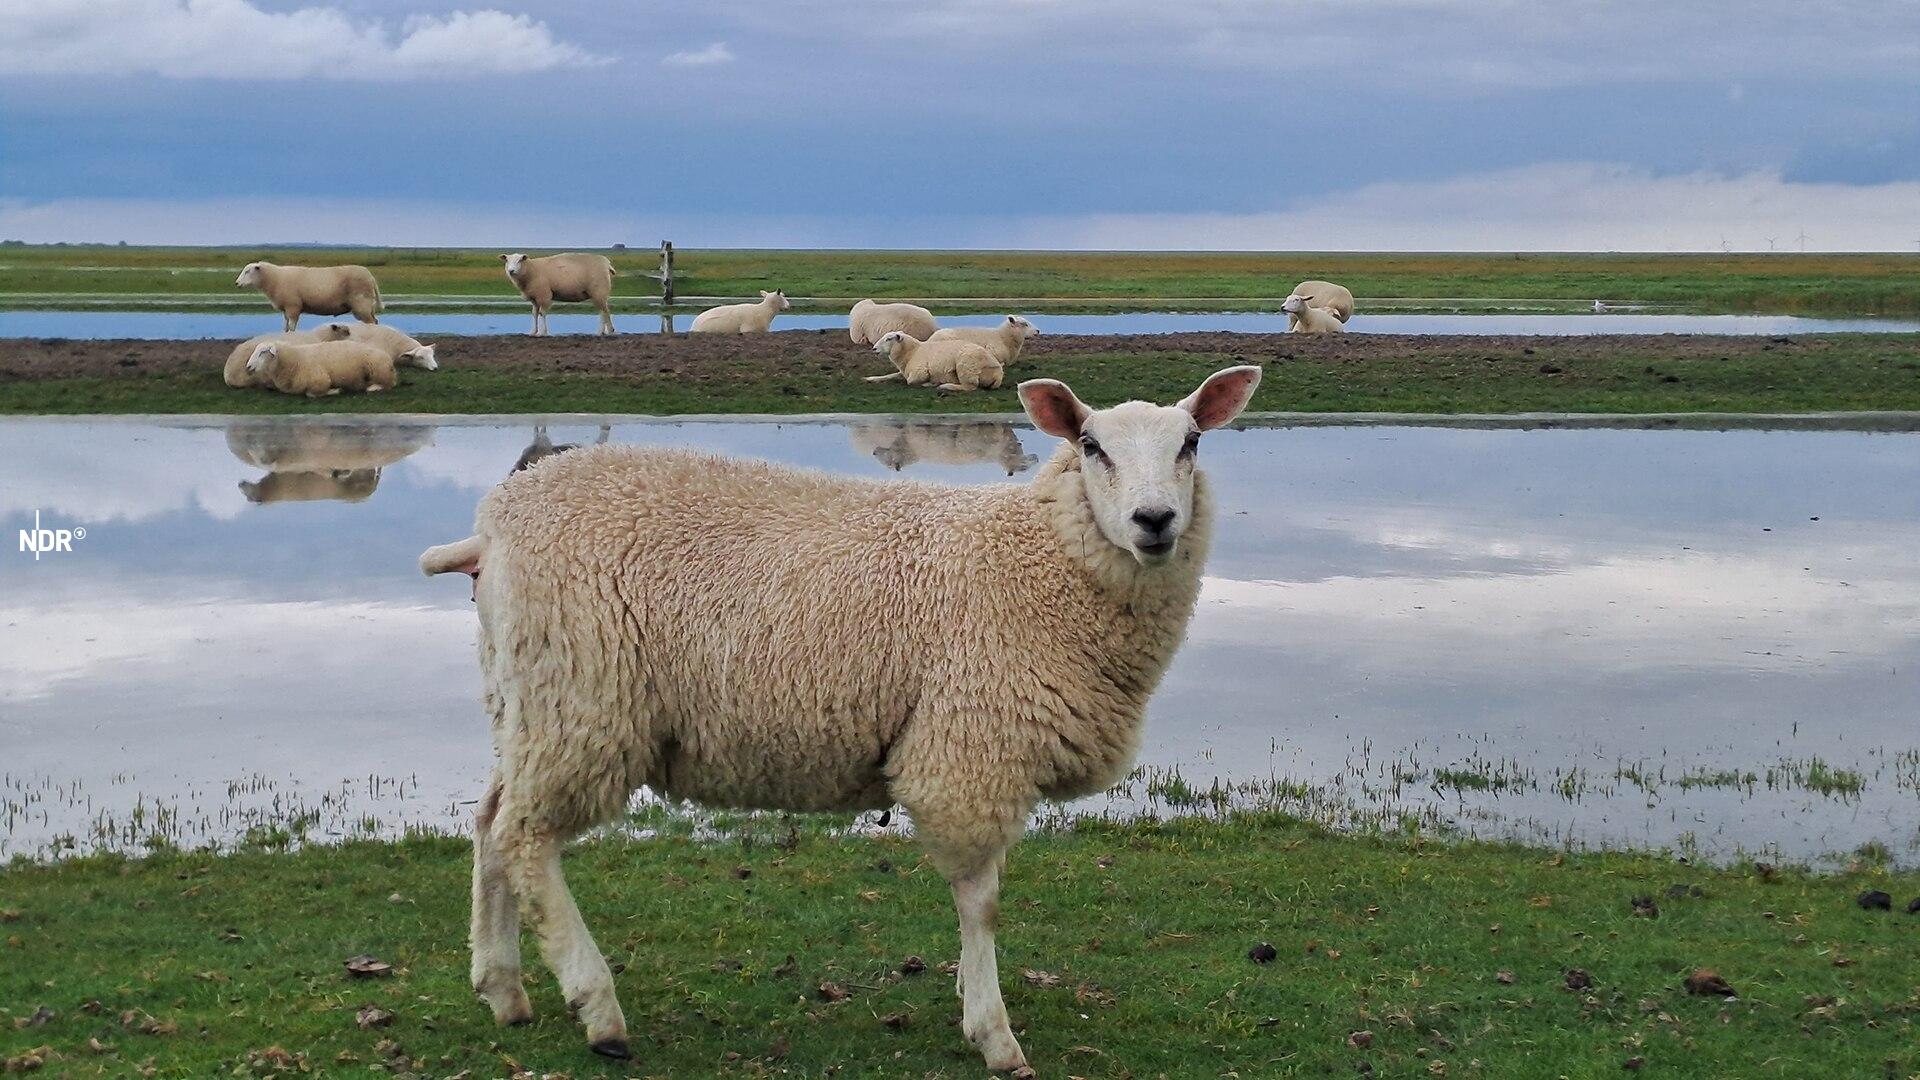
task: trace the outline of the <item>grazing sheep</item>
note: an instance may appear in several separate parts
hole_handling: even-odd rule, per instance
[[[224,365],[223,378],[228,386],[238,388],[258,387],[264,389],[269,388],[267,382],[248,370],[247,365],[258,345],[267,342],[298,344],[310,344],[323,340],[321,331],[293,331],[258,335],[235,346],[231,351]]]
[[[1037,463],[1037,456],[1024,450],[1013,424],[1003,422],[971,421],[958,423],[873,421],[860,421],[851,426],[850,435],[853,446],[896,472],[918,463],[953,465],[998,464],[1010,478]]]
[[[782,291],[777,290],[772,292],[760,291],[760,302],[725,305],[709,309],[696,316],[690,327],[690,333],[743,334],[768,332],[776,314],[792,307]]]
[[[1305,299],[1309,305],[1332,312],[1342,324],[1350,320],[1354,310],[1354,299],[1352,293],[1343,286],[1319,280],[1305,280],[1296,285],[1291,294]],[[1299,321],[1297,317],[1289,317],[1289,331],[1296,330]]]
[[[380,471],[377,467],[351,470],[270,472],[257,481],[239,480],[238,487],[249,503],[266,504],[294,501],[331,501],[360,502],[370,497],[376,489],[380,479]]]
[[[261,343],[247,363],[248,371],[264,378],[273,388],[283,393],[320,397],[348,391],[374,392],[398,385],[393,361],[384,350],[359,342],[342,340],[303,344]]]
[[[1283,302],[1282,309],[1289,314],[1290,331],[1298,333],[1321,334],[1343,332],[1345,327],[1335,313],[1329,310],[1312,306],[1303,296],[1290,296]]]
[[[1039,430],[1065,440],[1029,484],[973,487],[859,479],[681,450],[610,446],[573,450],[502,482],[480,501],[473,536],[422,553],[423,572],[472,575],[479,622],[479,657],[497,762],[475,817],[471,980],[501,1024],[531,1020],[518,949],[523,917],[597,1053],[627,1058],[626,1028],[608,965],[562,879],[561,845],[595,824],[617,818],[636,788],[719,807],[848,812],[904,805],[934,865],[951,883],[960,922],[963,1031],[994,1070],[1027,1067],[1001,999],[993,939],[1001,863],[1040,799],[1068,800],[1103,790],[1126,775],[1139,746],[1146,704],[1184,636],[1200,587],[1215,511],[1195,454],[1201,433],[1231,422],[1248,403],[1262,372],[1249,365],[1217,372],[1175,407],[1134,401],[1096,412],[1053,379],[1022,383],[1022,403]]]
[[[377,315],[384,307],[376,279],[366,267],[355,265],[320,267],[283,266],[264,261],[256,261],[246,265],[236,279],[236,286],[258,288],[285,317],[285,331],[294,332],[303,313],[333,316],[348,314],[365,323],[377,323]]]
[[[396,364],[403,364],[430,371],[437,370],[436,346],[422,343],[404,332],[387,325],[376,325],[329,323],[319,329],[320,340],[337,340],[352,339],[385,350]]]
[[[849,337],[854,344],[870,345],[890,331],[901,330],[920,340],[928,340],[940,329],[934,317],[926,308],[907,303],[877,303],[870,299],[863,299],[852,307],[849,319]]]
[[[609,304],[615,272],[610,260],[599,254],[565,253],[531,259],[525,253],[500,254],[507,275],[533,307],[532,336],[546,336],[548,332],[548,310],[553,302],[591,302],[600,314],[598,334],[604,336],[615,335]]]
[[[866,377],[869,382],[903,380],[910,386],[932,384],[941,390],[955,392],[997,388],[1003,383],[1003,365],[984,347],[965,341],[922,342],[901,331],[892,331],[882,336],[874,346],[874,351],[889,358],[898,370],[890,375]]]
[[[999,326],[992,328],[972,328],[960,327],[941,329],[932,335],[931,341],[957,340],[970,342],[986,348],[1003,365],[1009,365],[1018,358],[1029,338],[1040,333],[1025,317],[1009,314]]]

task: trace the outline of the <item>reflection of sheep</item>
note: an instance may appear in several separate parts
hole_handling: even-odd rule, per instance
[[[385,350],[353,341],[335,340],[307,344],[261,343],[247,363],[247,371],[265,379],[277,391],[315,398],[350,391],[375,392],[398,385],[393,361]]]
[[[870,299],[863,299],[854,305],[849,315],[849,337],[854,344],[870,345],[890,331],[901,330],[920,340],[928,340],[939,331],[938,323],[927,309],[910,303],[877,303]]]
[[[927,423],[879,421],[855,423],[849,431],[853,445],[896,472],[918,463],[949,465],[997,464],[1011,477],[1038,462],[1035,454],[1024,452],[1013,424],[1003,422]]]
[[[375,491],[380,478],[380,470],[376,468],[346,470],[269,472],[258,481],[239,481],[239,488],[248,501],[258,505],[291,501],[333,500],[351,502],[364,501]]]
[[[505,480],[479,502],[473,536],[423,552],[423,572],[471,574],[479,620],[479,658],[497,763],[475,817],[471,982],[503,1024],[531,1020],[518,949],[523,916],[597,1053],[624,1059],[630,1051],[612,974],[565,885],[560,850],[576,834],[620,815],[637,787],[709,805],[805,811],[906,808],[935,868],[950,881],[961,926],[962,1030],[994,1070],[1027,1067],[1001,999],[993,938],[1002,863],[1039,801],[1094,794],[1126,775],[1139,746],[1147,703],[1183,638],[1198,596],[1215,513],[1196,455],[1203,433],[1232,422],[1258,386],[1258,366],[1220,371],[1175,407],[1136,401],[1094,412],[1057,381],[1028,381],[1020,392],[1033,423],[1062,442],[1029,484],[972,487],[863,480],[679,450],[608,446],[577,450]]]
[[[1354,299],[1352,293],[1343,286],[1324,281],[1310,279],[1300,282],[1293,290],[1291,295],[1304,299],[1307,305],[1329,311],[1343,324],[1350,319],[1354,311]],[[1298,317],[1289,312],[1289,331],[1298,330]]]
[[[603,256],[581,253],[567,253],[531,258],[522,253],[500,254],[506,274],[533,307],[532,336],[547,336],[548,310],[553,302],[590,302],[598,309],[600,320],[598,334],[610,336],[616,334],[610,312],[610,299],[615,271],[610,261]]]
[[[1305,298],[1297,295],[1287,297],[1281,308],[1289,315],[1291,332],[1317,334],[1337,333],[1345,330],[1338,316],[1329,310],[1311,306]]]
[[[351,339],[385,350],[394,362],[427,370],[437,370],[436,346],[424,344],[407,334],[388,325],[349,324],[336,322],[324,325],[319,330],[320,340],[338,340]]]
[[[1000,387],[1003,379],[1003,366],[991,353],[977,344],[961,341],[922,342],[901,331],[891,331],[874,344],[874,351],[887,357],[897,368],[894,374],[868,377],[869,382],[903,380],[910,386],[933,385],[944,391],[960,392]]]
[[[579,448],[580,444],[574,443],[554,444],[548,435],[546,425],[536,423],[533,441],[521,454],[511,471],[516,473],[525,470],[549,457]],[[594,445],[603,445],[610,439],[611,425],[603,423],[599,429],[599,433]]]
[[[986,348],[1003,365],[1011,364],[1018,358],[1029,338],[1040,333],[1025,317],[1009,314],[1000,325],[990,328],[953,327],[939,330],[928,340],[936,341],[957,340],[970,342]]]
[[[258,345],[268,342],[278,342],[298,344],[309,344],[323,340],[320,330],[310,331],[294,331],[259,335],[245,341],[234,347],[224,365],[223,378],[227,385],[238,388],[251,387],[269,388],[268,381],[247,369],[247,364]]]
[[[376,280],[366,267],[355,265],[320,267],[283,266],[260,260],[247,265],[236,279],[236,286],[258,288],[283,315],[287,332],[295,330],[303,313],[333,316],[349,314],[364,323],[375,323],[383,304]]]
[[[792,307],[783,292],[777,290],[772,292],[762,291],[760,302],[724,305],[706,310],[697,315],[688,330],[692,333],[743,334],[768,332],[772,321],[776,314]]]
[[[227,445],[236,458],[248,465],[274,471],[304,471],[317,472],[377,469],[401,460],[432,443],[433,428],[419,424],[365,422],[344,424],[322,423],[300,418],[246,418],[230,421],[226,431]]]

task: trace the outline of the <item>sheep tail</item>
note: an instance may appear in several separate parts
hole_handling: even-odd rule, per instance
[[[423,573],[428,576],[454,572],[464,573],[477,578],[486,543],[481,537],[472,536],[456,542],[429,548],[420,557],[419,564]]]

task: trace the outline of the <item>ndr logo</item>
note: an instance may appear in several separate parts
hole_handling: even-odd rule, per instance
[[[43,553],[70,552],[74,542],[85,539],[86,531],[82,526],[71,529],[50,529],[41,527],[40,513],[36,509],[34,528],[19,530],[18,550],[23,553],[32,552],[37,562]]]

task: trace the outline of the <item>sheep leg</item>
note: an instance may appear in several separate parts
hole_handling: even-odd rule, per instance
[[[530,332],[530,336],[540,336],[542,333],[542,313],[538,305],[532,305],[532,326]]]
[[[904,380],[905,375],[901,372],[897,371],[892,373],[884,375],[866,377],[865,381],[877,383],[891,381]]]
[[[963,1033],[982,1054],[989,1069],[1014,1071],[1027,1070],[1026,1058],[1011,1030],[999,984],[994,933],[997,920],[1001,855],[997,854],[968,871],[949,876],[959,918],[962,944],[957,987],[963,1006]]]
[[[522,982],[519,944],[520,918],[505,862],[494,830],[504,780],[497,770],[475,816],[471,930],[472,965],[471,972],[472,987],[492,1010],[497,1022],[508,1025],[528,1023],[533,1019],[532,1008]]]
[[[604,300],[599,306],[600,322],[599,334],[606,336],[612,336],[616,334],[611,317],[610,308]]]
[[[293,332],[297,329],[300,312],[298,308],[283,309],[284,332]]]
[[[560,838],[524,832],[505,844],[524,918],[537,934],[542,957],[559,981],[570,1009],[583,1022],[592,1051],[618,1060],[629,1057],[624,1018],[616,996],[611,970],[592,938],[565,883],[560,864]]]

